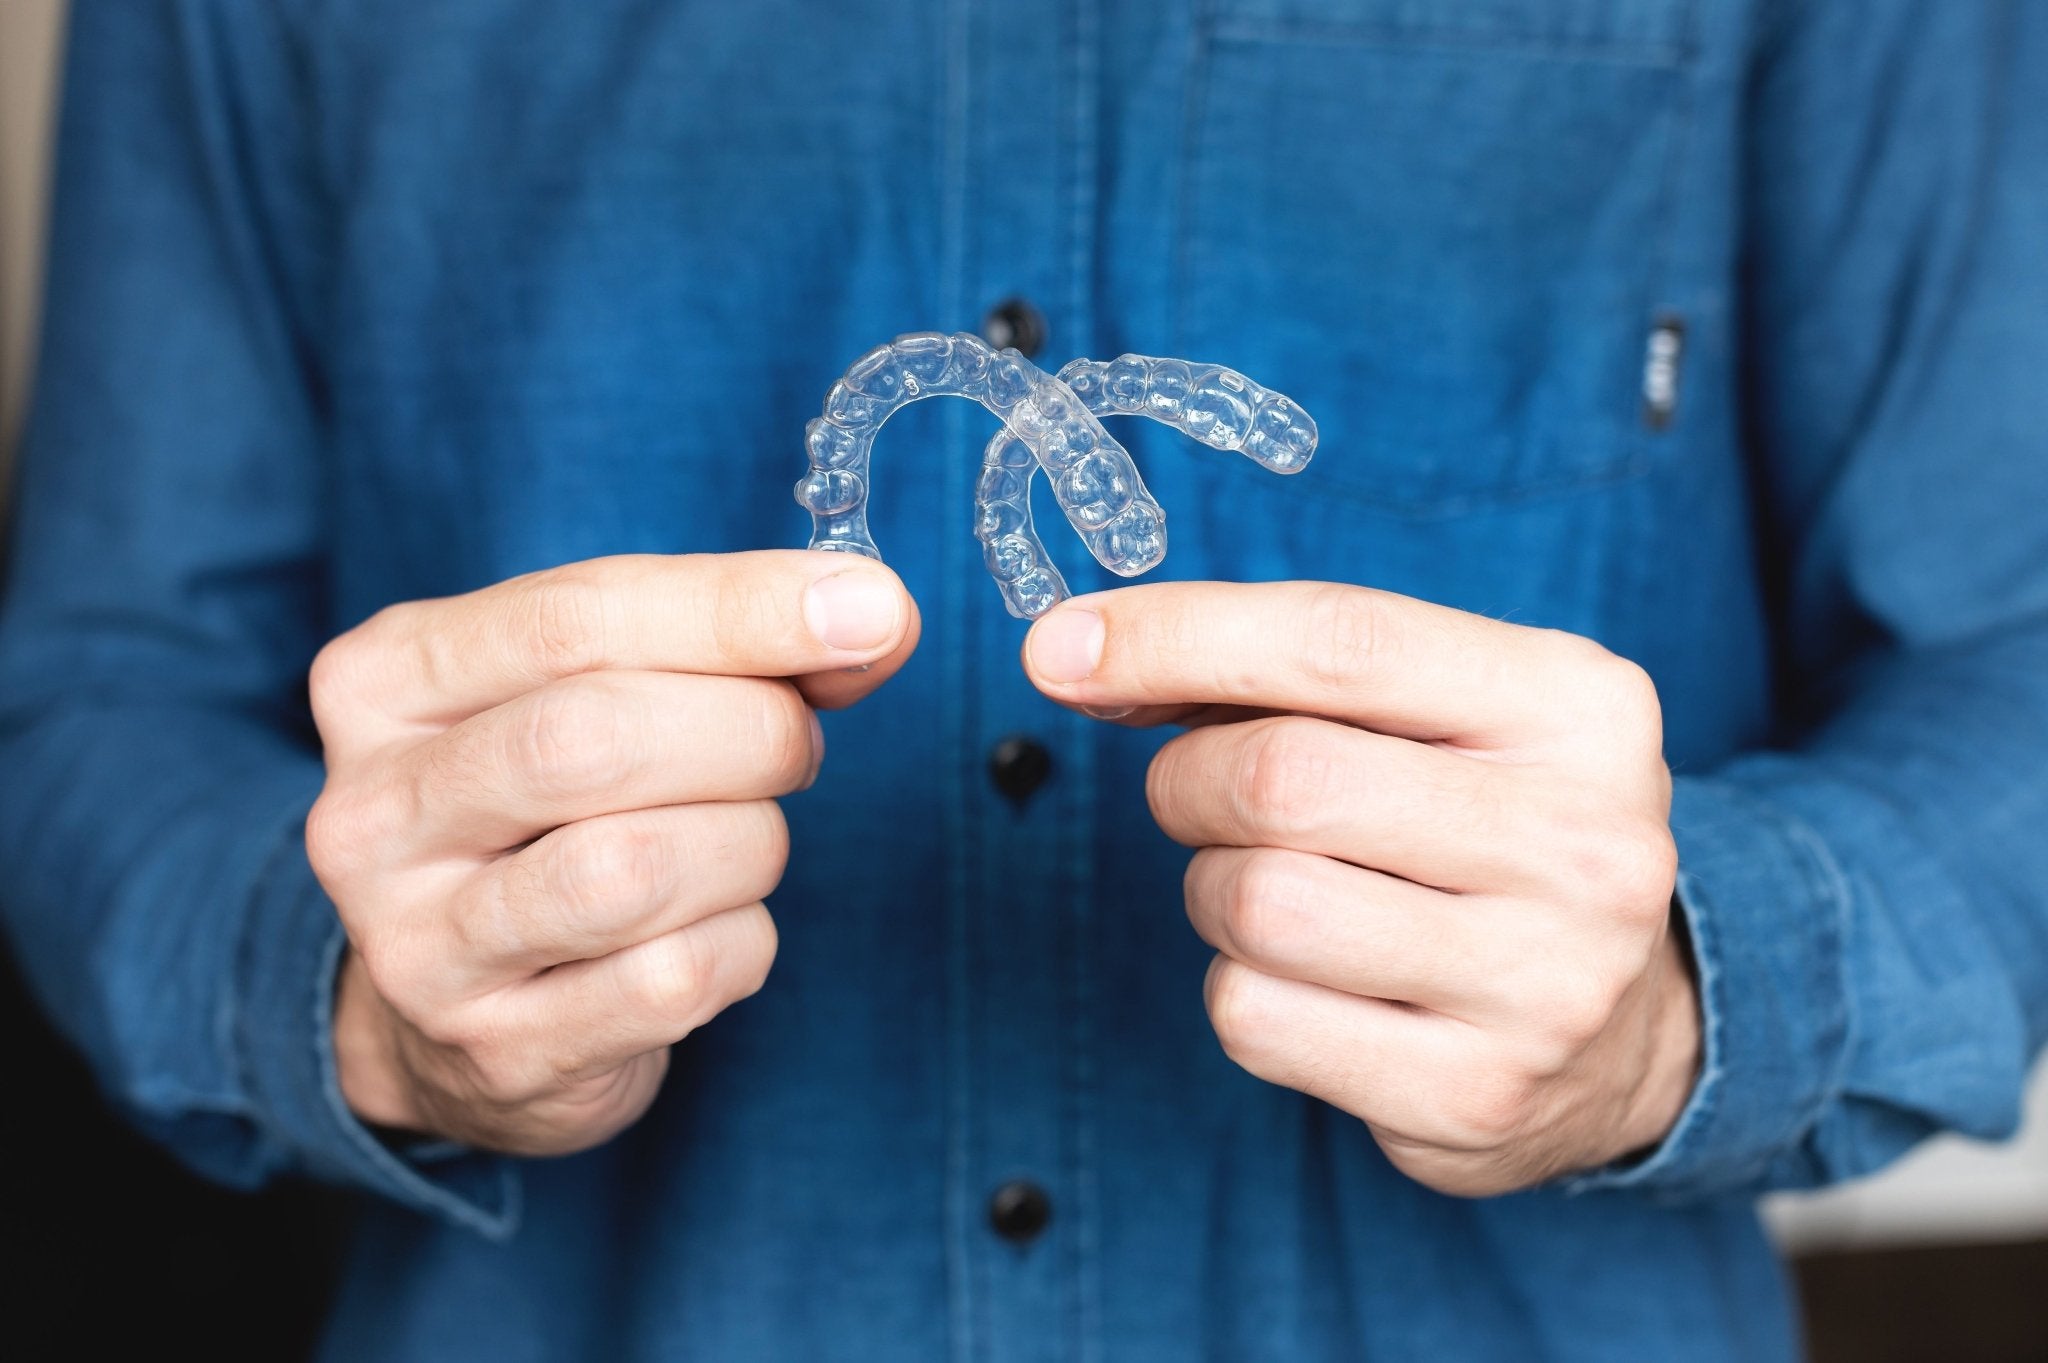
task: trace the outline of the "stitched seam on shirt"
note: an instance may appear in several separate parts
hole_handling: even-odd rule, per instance
[[[1186,354],[1191,322],[1190,285],[1203,261],[1197,248],[1196,209],[1198,171],[1202,158],[1202,130],[1208,113],[1213,0],[1197,0],[1190,21],[1185,67],[1187,86],[1184,92],[1173,243],[1172,294],[1170,326],[1172,353]]]
[[[1853,1044],[1853,1022],[1846,983],[1842,976],[1853,890],[1848,877],[1818,834],[1802,820],[1786,812],[1774,810],[1789,845],[1803,854],[1799,861],[1806,878],[1806,889],[1818,903],[1831,910],[1825,922],[1826,934],[1816,958],[1816,969],[1827,972],[1827,977],[1812,981],[1823,991],[1829,1003],[1823,1025],[1814,1027],[1814,1039],[1831,1054],[1832,1064],[1803,1110],[1797,1129],[1802,1140],[1816,1128],[1828,1108],[1838,1103],[1843,1095]]]
[[[1696,1082],[1698,1102],[1691,1112],[1682,1112],[1678,1120],[1678,1138],[1668,1150],[1669,1163],[1681,1163],[1711,1132],[1718,1118],[1727,1081],[1726,1054],[1726,1007],[1701,1007],[1706,1025],[1701,1039],[1703,1055],[1701,1074]],[[1695,945],[1695,961],[1699,972],[1698,987],[1702,999],[1718,998],[1724,986],[1717,928],[1710,926],[1702,933],[1701,922],[1711,920],[1711,914],[1691,912],[1695,904],[1704,910],[1708,897],[1695,877],[1681,871],[1679,894],[1681,909],[1687,916],[1687,928]]]
[[[1856,439],[1844,442],[1847,449],[1868,441],[1872,432],[1881,431],[1895,408],[1918,409],[1921,387],[1930,382],[1950,351],[1944,340],[1955,326],[1968,296],[1996,193],[1996,175],[2010,135],[2006,110],[2014,77],[2011,65],[2018,48],[2012,29],[2017,20],[2010,6],[2000,9],[1998,50],[2004,61],[1981,86],[1982,139],[1977,146],[1977,162],[1971,175],[1966,224],[1957,231],[1958,248],[1940,255],[1928,269],[1942,280],[1916,329],[1918,343],[1901,337],[1897,355],[1888,354],[1884,365],[1887,379],[1870,405],[1867,422],[1856,428]],[[1909,555],[1888,555],[1864,567],[1867,577],[1887,582],[1893,599],[1915,599],[1919,582],[1900,576],[1908,570]]]
[[[1070,712],[1065,718],[1074,757],[1071,793],[1055,807],[1067,811],[1057,839],[1072,880],[1064,911],[1072,936],[1067,955],[1065,1023],[1071,1052],[1063,1114],[1069,1145],[1065,1177],[1073,1210],[1068,1235],[1072,1295],[1069,1312],[1073,1356],[1082,1363],[1097,1358],[1101,1311],[1097,1270],[1096,1218],[1099,1204],[1093,1178],[1096,1067],[1093,992],[1097,912],[1090,861],[1094,783],[1099,753],[1093,722]],[[1069,323],[1092,349],[1097,320],[1092,309],[1101,125],[1099,102],[1101,16],[1096,0],[1073,0],[1069,50],[1064,66],[1073,85],[1065,162],[1069,178],[1068,251]]]
[[[303,845],[304,816],[295,803],[283,827],[275,832],[273,845],[241,896],[240,909],[234,921],[235,943],[229,976],[222,991],[216,1044],[224,1048],[223,1059],[242,1096],[239,1106],[270,1135],[277,1135],[253,1101],[256,1086],[253,1066],[240,1041],[246,1007],[244,984],[254,967],[252,935],[263,904],[280,890],[279,882]]]
[[[1241,44],[1293,44],[1307,46],[1379,48],[1498,56],[1526,60],[1565,61],[1642,68],[1667,69],[1687,65],[1696,54],[1688,41],[1634,46],[1589,40],[1541,39],[1440,26],[1410,29],[1391,25],[1328,23],[1306,20],[1222,18],[1215,23],[1216,40]]]
[[[1801,1105],[1789,1140],[1775,1148],[1751,1152],[1747,1158],[1731,1162],[1724,1172],[1745,1180],[1764,1176],[1772,1163],[1809,1136],[1827,1109],[1840,1100],[1850,1052],[1847,995],[1841,972],[1850,891],[1848,882],[1820,837],[1801,820],[1749,791],[1729,783],[1715,782],[1713,788],[1778,832],[1801,879],[1799,904],[1812,903],[1830,911],[1818,930],[1815,955],[1820,970],[1829,972],[1831,977],[1814,981],[1826,996],[1825,1012],[1814,1018],[1809,1030],[1817,1049],[1829,1054],[1828,1068],[1814,1080],[1813,1091]],[[1718,977],[1720,919],[1710,913],[1701,915],[1707,922]],[[1710,1167],[1685,1185],[1717,1183],[1723,1171]],[[1726,1001],[1717,1011],[1717,1023],[1730,1014]],[[1703,1140],[1708,1129],[1703,1123],[1695,1133]],[[1712,905],[1712,892],[1702,895],[1703,904]],[[1727,1076],[1725,1054],[1720,1067]]]
[[[965,868],[961,858],[959,812],[965,800],[964,780],[956,762],[943,764],[947,811],[940,818],[948,840],[942,863],[946,880],[939,919],[943,935],[944,1023],[942,1082],[944,1161],[941,1207],[945,1251],[948,1354],[958,1363],[969,1363],[975,1348],[973,1254],[970,1241],[969,1150],[971,1054],[968,1034],[970,981],[966,939]],[[973,86],[973,0],[953,0],[946,17],[943,97],[948,116],[942,122],[941,158],[945,278],[942,284],[949,318],[962,319],[966,310],[967,266],[967,172]],[[938,719],[943,751],[955,750],[963,732],[958,700],[958,663],[950,650],[940,660],[941,688]],[[939,610],[946,619],[958,619],[958,574],[940,573]],[[963,415],[955,410],[946,416],[955,438],[967,431]]]
[[[1680,186],[1686,177],[1695,116],[1698,75],[1690,72],[1678,80],[1665,132],[1662,176],[1652,220],[1650,255],[1637,315],[1645,328],[1660,324],[1659,316],[1680,308],[1670,289],[1679,219]],[[1633,451],[1646,463],[1652,462],[1659,435],[1668,447],[1682,418],[1683,380],[1681,375],[1674,390],[1674,405],[1665,424],[1655,433],[1646,429],[1644,419],[1632,413],[1629,426]],[[1694,34],[1696,16],[1692,0],[1686,0],[1680,21],[1690,42]],[[1632,386],[1630,402],[1633,408],[1643,400],[1640,376]]]
[[[1972,900],[1967,876],[1941,851],[1936,843],[1917,832],[1912,810],[1886,790],[1865,780],[1854,769],[1817,755],[1807,759],[1816,775],[1850,790],[1886,817],[1886,838],[1909,843],[1916,858],[1936,868],[1941,882],[1951,890],[1956,900],[1966,905]],[[1841,1093],[1847,1093],[1847,1069],[1854,1052],[1856,1017],[1852,1009],[1848,1015],[1849,1044],[1845,1046]],[[1840,871],[1850,889],[1850,903],[1854,902],[1853,881]],[[1847,935],[1851,922],[1845,920],[1843,951],[1847,952]],[[1987,931],[1982,944],[1995,950]],[[1982,932],[1982,923],[1973,923]],[[1845,999],[1853,1000],[1845,990]]]

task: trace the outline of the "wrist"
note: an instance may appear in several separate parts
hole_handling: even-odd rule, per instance
[[[352,1113],[372,1128],[412,1131],[420,1129],[417,1110],[411,1099],[397,1040],[397,1020],[375,988],[355,951],[345,951],[337,978],[332,1041],[340,1090]]]
[[[1691,1096],[1699,1076],[1703,1037],[1696,974],[1682,916],[1674,901],[1669,927],[1658,953],[1654,984],[1649,999],[1650,1016],[1647,1065],[1636,1091],[1626,1127],[1630,1151],[1644,1151],[1661,1143],[1674,1127]]]

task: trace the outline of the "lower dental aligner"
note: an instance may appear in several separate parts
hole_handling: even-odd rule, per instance
[[[814,516],[810,548],[880,557],[865,516],[872,447],[878,429],[902,406],[925,397],[954,396],[978,401],[1004,424],[987,445],[976,495],[976,536],[1011,615],[1034,619],[1071,594],[1034,529],[1030,506],[1031,479],[1042,469],[1067,520],[1097,560],[1118,576],[1137,576],[1162,562],[1166,551],[1165,512],[1146,489],[1128,452],[1099,423],[1105,415],[1142,415],[1169,425],[1216,449],[1240,452],[1273,472],[1290,475],[1307,466],[1316,446],[1316,426],[1299,404],[1224,367],[1126,354],[1113,361],[1073,360],[1052,377],[1012,349],[994,350],[973,334],[915,333],[874,349],[857,360],[827,394],[823,413],[805,427],[810,471],[795,485],[796,500]]]

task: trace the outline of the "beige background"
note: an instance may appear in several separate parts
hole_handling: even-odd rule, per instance
[[[1934,1142],[1882,1178],[1806,1198],[1774,1198],[1768,1209],[1775,1230],[1792,1247],[1887,1245],[1920,1241],[2012,1238],[2048,1233],[2048,1073],[2037,1074],[2027,1139],[2017,1146],[1989,1148],[1949,1138]],[[55,85],[50,73],[60,29],[61,0],[0,0],[0,313],[0,476],[20,411],[34,297],[35,261],[41,237],[47,115]]]
[[[36,266],[42,235],[42,192],[46,176],[47,115],[54,95],[53,60],[60,30],[61,0],[0,0],[0,498],[4,498],[7,471],[22,404],[35,299]]]

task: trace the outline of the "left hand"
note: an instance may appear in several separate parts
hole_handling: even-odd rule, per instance
[[[1162,583],[1104,592],[1065,603],[1037,622],[1025,645],[1026,672],[1052,699],[1129,723],[1189,723],[1152,761],[1146,793],[1166,834],[1197,849],[1185,876],[1186,909],[1198,933],[1218,951],[1205,983],[1209,1016],[1227,1055],[1256,1076],[1315,1095],[1362,1119],[1396,1167],[1443,1193],[1500,1194],[1654,1146],[1673,1126],[1695,1080],[1701,1033],[1689,961],[1671,926],[1675,865],[1658,699],[1645,672],[1581,636],[1506,623],[1367,588],[1321,583]]]

